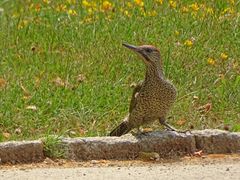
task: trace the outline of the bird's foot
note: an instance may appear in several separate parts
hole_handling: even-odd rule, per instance
[[[167,131],[173,131],[179,133],[187,133],[187,132],[191,133],[191,131],[189,130],[184,130],[172,129],[166,128]]]
[[[185,133],[190,132],[191,134],[191,131],[189,130],[179,130],[173,127],[167,123],[165,122],[161,122],[161,124],[165,126],[168,131],[174,131],[180,133]]]
[[[141,133],[144,133],[142,134],[146,133],[153,132],[153,129],[151,128],[143,128],[141,131]]]
[[[153,131],[153,129],[151,128],[140,128],[142,129],[138,128],[136,133],[132,134],[136,136],[143,135],[147,135],[148,133]]]

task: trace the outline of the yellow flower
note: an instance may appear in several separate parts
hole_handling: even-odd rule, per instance
[[[206,12],[209,14],[214,14],[213,8],[210,7],[206,9]]]
[[[154,9],[153,11],[148,12],[148,15],[153,17],[157,15],[157,13]]]
[[[82,3],[83,6],[87,7],[91,7],[91,5],[87,0],[83,0]]]
[[[176,37],[177,36],[181,33],[180,32],[176,30],[175,33]]]
[[[170,0],[169,3],[170,7],[172,8],[176,8],[177,4],[176,1]]]
[[[93,13],[93,9],[92,8],[88,8],[87,11],[89,15],[92,15]]]
[[[145,6],[144,5],[144,4],[143,0],[134,0],[135,4],[141,7]]]
[[[216,63],[216,61],[212,58],[208,58],[207,61],[208,64],[211,65],[215,65]]]
[[[229,7],[223,10],[225,11],[221,12],[224,14],[233,14],[234,13],[234,9],[233,8],[229,8]]]
[[[61,11],[65,12],[67,8],[66,6],[67,5],[61,4],[57,6],[56,9],[59,13]]]
[[[112,9],[112,5],[109,1],[105,0],[106,1],[103,1],[102,7],[104,11],[107,11]]]
[[[222,54],[220,56],[222,60],[226,60],[228,57],[228,55],[224,53],[220,53]]]
[[[184,42],[184,46],[185,45],[189,47],[190,47],[194,44],[193,43],[191,40],[187,40]]]
[[[71,9],[69,9],[68,12],[69,15],[76,16],[77,14],[75,10]]]
[[[163,4],[163,0],[155,0],[158,4],[162,5]]]
[[[188,7],[184,7],[186,6],[182,7],[182,9],[181,9],[183,13],[185,13],[189,12],[189,11]]]
[[[76,0],[67,0],[68,4],[76,4]]]
[[[20,22],[18,26],[18,29],[21,29],[25,27],[26,26],[28,26],[26,25],[30,22],[26,20],[24,20]]]
[[[228,0],[230,4],[234,5],[235,4],[235,0]]]
[[[193,11],[198,11],[199,9],[199,5],[196,3],[194,3],[189,6],[191,7]]]
[[[127,10],[124,11],[124,15],[125,15],[129,17],[131,16]]]
[[[44,3],[49,4],[50,4],[51,1],[49,0],[43,0]]]
[[[41,4],[36,4],[35,9],[35,11],[39,12],[41,9]]]
[[[127,6],[130,8],[132,8],[132,6],[133,6],[131,2],[127,2]]]

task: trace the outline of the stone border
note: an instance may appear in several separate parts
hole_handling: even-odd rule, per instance
[[[63,138],[61,142],[57,147],[62,150],[65,158],[79,161],[84,160],[111,159],[135,159],[141,152],[154,152],[159,154],[159,157],[164,158],[168,157],[181,156],[194,153],[196,151],[201,150],[205,153],[240,153],[240,133],[235,133],[219,130],[211,130],[207,129],[207,130],[187,132],[188,133],[180,133],[168,131],[160,132],[157,131],[135,136],[128,134],[121,137],[99,137],[77,138]],[[14,142],[16,141],[0,143],[0,155],[1,163],[17,163],[36,162],[43,161],[44,157],[44,150],[43,143],[39,140],[37,141],[26,141]]]
[[[39,140],[35,140],[37,141],[12,141],[8,142],[0,143],[0,164],[3,163],[11,163],[13,164],[18,163],[22,163],[39,162],[44,160],[43,147],[43,143]]]

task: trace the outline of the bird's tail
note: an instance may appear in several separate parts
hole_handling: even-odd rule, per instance
[[[129,125],[129,122],[128,121],[124,121],[119,125],[112,131],[111,130],[110,136],[121,136],[129,132],[131,129]]]

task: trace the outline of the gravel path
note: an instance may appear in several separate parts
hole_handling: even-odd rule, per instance
[[[44,180],[53,179],[89,179],[93,180],[110,179],[121,179],[125,180],[132,179],[173,179],[171,180],[180,179],[200,179],[222,179],[240,180],[240,156],[232,157],[222,157],[216,156],[218,157],[192,158],[188,158],[183,160],[171,162],[142,162],[138,163],[122,162],[109,164],[109,162],[104,161],[105,166],[99,161],[94,161],[83,167],[84,164],[71,164],[67,166],[61,165],[61,166],[54,164],[30,168],[31,165],[24,166],[6,167],[1,168],[0,173],[0,179],[13,179],[17,180],[28,179]]]

